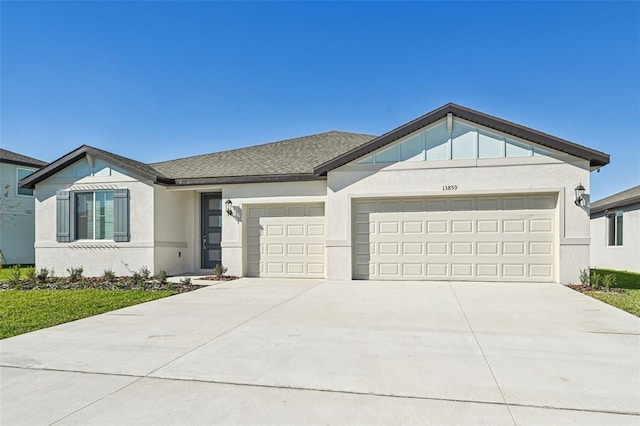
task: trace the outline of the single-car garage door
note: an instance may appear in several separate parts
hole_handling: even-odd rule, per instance
[[[253,206],[248,208],[247,221],[247,248],[248,276],[260,277],[325,278],[325,220],[323,204],[296,204],[294,205],[281,205]]]
[[[529,281],[554,281],[556,250],[556,196],[552,194],[529,195],[390,199],[371,199],[355,201],[354,246],[354,278],[363,279]]]

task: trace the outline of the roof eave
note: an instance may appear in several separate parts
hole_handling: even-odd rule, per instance
[[[29,167],[39,169],[45,166],[46,166],[47,163],[38,164],[29,162],[16,160],[6,159],[0,159],[0,163],[10,164],[15,165]]]
[[[607,203],[596,207],[592,207],[590,211],[591,215],[597,214],[603,212],[607,210],[628,206],[640,203],[640,196],[636,196],[634,197],[610,203]]]
[[[210,185],[229,184],[256,183],[283,182],[293,182],[316,181],[326,180],[326,178],[317,176],[313,174],[285,174],[283,175],[262,175],[240,176],[218,177],[186,178],[178,178],[174,179],[174,185],[179,186],[203,185],[212,184]]]

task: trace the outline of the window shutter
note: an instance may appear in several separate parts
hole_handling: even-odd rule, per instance
[[[113,194],[114,206],[114,241],[119,242],[127,242],[130,240],[129,231],[129,189],[116,189]]]
[[[71,242],[70,221],[70,191],[58,191],[56,195],[56,206],[57,210],[56,215],[56,240],[59,242]]]

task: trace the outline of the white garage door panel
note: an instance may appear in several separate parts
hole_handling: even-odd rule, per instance
[[[247,247],[248,275],[259,277],[320,278],[325,278],[325,225],[324,208],[322,204],[305,204],[298,205],[249,207],[248,211],[247,226]]]
[[[404,199],[355,201],[354,248],[354,277],[358,279],[433,279],[525,281],[554,281],[556,240],[555,219],[556,196],[550,195],[459,198]]]

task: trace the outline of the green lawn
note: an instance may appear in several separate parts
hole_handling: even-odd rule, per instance
[[[6,338],[98,314],[145,302],[172,295],[176,293],[171,291],[119,291],[84,289],[82,290],[31,290],[27,291],[13,290],[0,291],[0,339]]]
[[[591,269],[603,276],[610,274],[615,274],[617,283],[615,287],[623,289],[624,293],[610,293],[598,291],[590,291],[585,294],[626,311],[636,316],[640,317],[640,275],[639,273],[599,269]]]
[[[11,267],[9,266],[3,266],[0,270],[0,281],[8,281],[10,277],[11,271]],[[27,277],[27,272],[29,269],[33,269],[33,266],[22,266],[20,267],[21,271],[21,275],[22,279]]]

